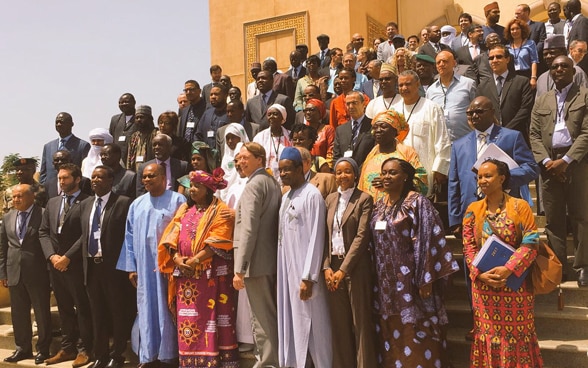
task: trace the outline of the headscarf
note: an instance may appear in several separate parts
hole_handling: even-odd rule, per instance
[[[268,113],[270,109],[275,109],[279,111],[282,116],[282,124],[286,121],[287,117],[287,112],[284,106],[283,106],[279,104],[273,104],[267,109]]]
[[[207,166],[211,171],[218,167],[218,158],[219,152],[215,148],[211,148],[209,145],[204,142],[200,141],[193,141],[192,146],[191,155],[197,154],[203,157],[206,161]]]
[[[324,119],[324,118],[326,114],[326,110],[325,105],[321,100],[312,98],[314,99],[307,100],[306,104],[310,104],[309,103],[317,107],[318,111],[319,111],[321,120]]]
[[[200,170],[192,171],[189,175],[191,183],[196,184],[201,184],[205,186],[215,192],[219,189],[223,189],[227,187],[227,182],[223,179],[224,171],[220,168],[216,168],[211,175],[207,172]]]
[[[442,36],[440,40],[440,43],[449,46],[451,46],[452,41],[455,39],[456,33],[456,29],[453,27],[449,25],[444,25],[446,26],[441,27],[441,33],[449,32],[451,33],[447,36]]]
[[[355,180],[357,182],[359,178],[360,174],[359,167],[357,163],[353,158],[349,157],[340,157],[336,162],[334,166],[335,169],[339,163],[343,162],[347,162],[351,165],[354,172]]]
[[[248,137],[242,125],[236,123],[227,124],[224,134],[224,154],[221,163],[221,168],[225,171],[224,178],[227,182],[227,187],[229,187],[240,179],[240,177],[234,166],[234,159],[243,143],[249,142]],[[240,141],[233,151],[227,144],[227,137],[229,133],[240,138]],[[220,198],[225,202],[227,191],[220,191]]]
[[[89,178],[91,178],[94,168],[102,164],[100,157],[100,153],[102,146],[95,145],[91,145],[90,150],[87,156],[83,161],[82,166],[82,176]],[[113,138],[107,129],[101,128],[94,128],[89,133],[89,137],[90,141],[98,139],[103,140],[105,144],[113,143]]]
[[[397,134],[396,138],[398,142],[403,142],[407,135],[410,129],[408,124],[405,119],[404,115],[394,110],[388,110],[380,113],[375,116],[372,121],[372,126],[377,122],[384,122],[390,125],[396,130]]]

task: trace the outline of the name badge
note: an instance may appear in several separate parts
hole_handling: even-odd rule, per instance
[[[386,230],[387,224],[387,222],[385,221],[376,221],[375,228],[375,230],[383,231]]]
[[[210,138],[214,138],[215,134],[216,133],[212,130],[208,130],[210,131],[207,131],[207,137]]]
[[[144,157],[142,156],[137,156],[136,158],[136,162],[142,162],[144,161]]]
[[[352,157],[353,152],[352,150],[348,150],[344,152],[344,157],[348,158]]]
[[[126,136],[122,135],[123,136],[119,136],[118,140],[119,142],[123,142],[126,141]]]
[[[187,128],[194,128],[195,126],[195,122],[189,121],[191,122],[187,122]]]
[[[93,236],[95,240],[99,240],[101,236],[101,232],[102,231],[98,230],[94,232],[93,235]]]
[[[61,234],[62,226],[59,226],[57,230],[57,233],[60,234]]]
[[[342,236],[336,236],[332,238],[332,252],[337,255],[341,254],[341,255],[345,253],[345,249],[344,245],[343,238]]]

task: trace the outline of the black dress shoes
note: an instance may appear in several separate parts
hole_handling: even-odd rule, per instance
[[[581,268],[578,275],[578,280],[577,282],[579,287],[588,287],[588,268],[586,267],[582,268]]]
[[[98,358],[100,359],[96,359],[93,363],[89,365],[89,368],[104,368],[108,365],[109,361],[108,358]]]
[[[4,359],[4,362],[13,363],[15,363],[25,359],[29,359],[33,357],[32,353],[30,352],[26,352],[18,350],[17,350],[10,356]]]
[[[36,356],[35,357],[35,363],[36,365],[41,364],[45,362],[45,360],[49,358],[49,354],[48,353],[38,352]]]
[[[122,368],[124,364],[124,357],[119,357],[121,358],[111,358],[105,368]]]

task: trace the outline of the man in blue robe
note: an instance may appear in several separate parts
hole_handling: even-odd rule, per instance
[[[129,280],[137,289],[137,304],[138,314],[133,327],[132,340],[133,351],[138,355],[141,368],[161,367],[177,365],[178,354],[177,333],[173,317],[167,305],[168,286],[165,277],[158,271],[157,258],[157,248],[161,234],[173,217],[177,209],[185,201],[185,197],[177,193],[166,189],[166,170],[159,164],[149,164],[143,170],[142,181],[147,193],[139,197],[131,204],[127,218],[125,239],[117,265],[117,269],[129,272]]]

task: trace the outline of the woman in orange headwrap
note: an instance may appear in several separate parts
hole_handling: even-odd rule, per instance
[[[376,145],[368,155],[363,163],[358,188],[372,195],[376,201],[384,195],[381,191],[382,185],[380,176],[380,172],[382,164],[385,160],[391,157],[399,158],[408,162],[415,168],[414,185],[417,191],[424,195],[427,195],[428,187],[427,174],[425,169],[420,162],[416,151],[411,147],[402,144],[409,131],[409,126],[403,115],[393,110],[387,110],[376,115],[372,121],[372,133],[376,141]]]
[[[323,124],[323,121],[326,115],[326,109],[324,104],[321,100],[315,99],[311,99],[306,102],[306,105],[304,110],[305,124],[310,126],[316,129],[318,136],[312,148],[311,153],[314,156],[320,156],[326,159],[328,165],[332,169],[333,161],[333,148],[335,136],[335,129],[329,125]]]
[[[238,347],[235,330],[236,293],[232,286],[233,265],[232,256],[232,239],[234,223],[233,217],[222,215],[229,208],[213,194],[218,190],[226,188],[227,182],[223,179],[224,171],[218,167],[212,174],[198,170],[190,173],[190,199],[178,209],[174,218],[163,233],[158,250],[158,261],[160,271],[169,277],[168,300],[171,312],[177,316],[178,345],[181,367],[237,366],[239,359]]]

